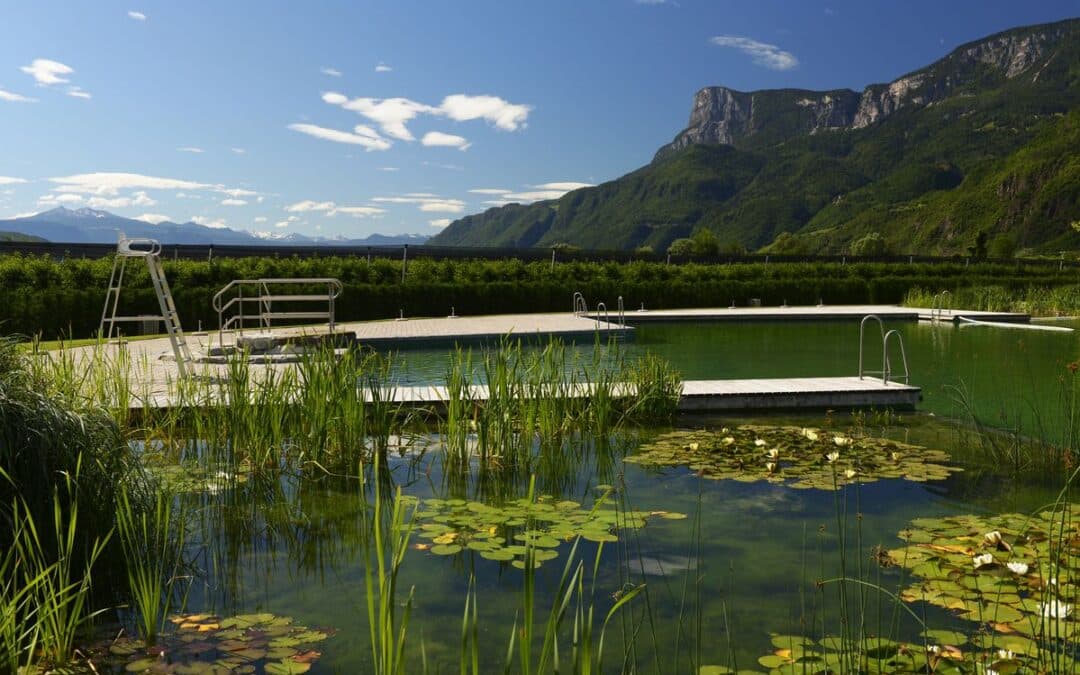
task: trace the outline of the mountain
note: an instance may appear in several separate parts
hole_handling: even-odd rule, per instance
[[[164,244],[225,245],[305,245],[340,246],[423,244],[428,240],[424,235],[385,235],[375,234],[359,239],[310,237],[295,233],[276,236],[272,234],[264,235],[221,227],[210,227],[191,222],[180,224],[166,221],[156,224],[115,215],[108,212],[87,208],[74,210],[59,207],[35,215],[0,221],[0,229],[55,242],[72,243],[114,243],[117,239],[117,233],[123,231],[127,237],[144,237],[156,239]]]
[[[1013,29],[959,47],[935,63],[885,84],[873,84],[859,92],[843,89],[822,92],[793,89],[742,92],[723,87],[708,87],[695,94],[688,126],[658,151],[650,164],[613,181],[571,192],[556,200],[499,207],[457,220],[430,241],[436,245],[552,246],[563,243],[590,248],[631,248],[644,245],[663,251],[673,241],[704,227],[732,246],[787,252],[841,252],[869,233],[878,233],[893,252],[962,253],[977,243],[1002,237],[1027,250],[1046,251],[1080,247],[1080,181],[1080,111],[1080,19]]]
[[[0,242],[43,242],[47,240],[40,237],[32,236],[17,232],[0,231]]]

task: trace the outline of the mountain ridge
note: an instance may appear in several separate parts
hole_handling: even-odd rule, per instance
[[[861,93],[846,89],[822,91],[787,89],[740,92],[724,87],[705,87],[695,94],[688,126],[657,152],[652,162],[619,178],[548,201],[498,207],[457,220],[431,240],[436,245],[551,246],[561,244],[631,248],[644,245],[659,250],[699,229],[710,229],[728,246],[758,249],[795,238],[808,253],[845,251],[855,238],[876,230],[896,252],[962,253],[981,236],[1009,236],[1029,250],[1071,242],[1080,246],[1069,226],[1080,214],[1080,205],[1065,186],[1080,176],[1066,144],[1050,142],[1040,146],[1056,158],[1042,167],[1055,175],[1024,181],[1038,192],[1011,198],[1009,209],[971,209],[969,192],[980,178],[1006,165],[1015,153],[1044,135],[1070,137],[1080,95],[1080,18],[1058,22],[1011,29],[959,46],[934,63],[883,84],[871,84]],[[1015,211],[1040,200],[1046,185],[1053,185],[1052,206],[1020,227]],[[981,186],[981,198],[1003,200],[996,186]],[[934,238],[935,229],[949,234]]]
[[[162,244],[269,245],[293,244],[298,245],[340,246],[422,244],[429,239],[423,235],[389,235],[373,234],[361,239],[311,237],[294,233],[278,237],[269,232],[265,235],[223,227],[211,227],[193,222],[175,223],[167,220],[157,224],[116,215],[109,212],[89,208],[71,209],[61,206],[34,215],[0,221],[0,230],[50,241],[66,243],[114,243],[120,231],[131,237],[144,237],[158,239]]]

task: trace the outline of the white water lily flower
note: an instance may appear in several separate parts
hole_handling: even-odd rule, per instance
[[[767,454],[770,458],[775,459],[778,457],[779,453],[779,449],[774,448],[769,450]]]
[[[725,445],[730,445],[734,443],[736,438],[729,436],[722,438],[722,443]]]
[[[891,459],[894,461],[899,461],[902,457],[902,453],[893,451],[891,454]]]
[[[987,533],[984,536],[985,541],[989,544],[995,546],[1001,543],[1002,539],[1002,536],[1000,532],[995,530]]]
[[[1026,575],[1029,570],[1028,564],[1021,562],[1007,562],[1007,568],[1012,572],[1018,575]]]
[[[851,479],[857,474],[856,470],[852,469],[847,469],[845,472],[845,476],[849,479]]]
[[[817,441],[819,437],[815,431],[810,429],[804,428],[801,433],[808,439],[812,441]]]
[[[1015,658],[1015,654],[1012,650],[1000,649],[997,652],[998,658],[1002,660],[1011,660]]]
[[[849,445],[854,441],[851,438],[842,436],[834,436],[833,439],[834,444],[841,447]]]
[[[698,442],[693,442],[688,445],[689,450],[694,452],[698,451],[699,447],[700,447]]]
[[[773,462],[768,462],[767,464],[766,462],[766,467],[769,473],[773,473],[776,470],[777,464]]]
[[[926,647],[928,652],[936,655],[941,653],[941,647],[938,645],[930,645]]]
[[[825,456],[829,463],[833,463],[839,459],[840,455],[839,451],[835,451],[827,454]]]
[[[973,556],[973,564],[975,569],[979,569],[981,567],[994,564],[993,554],[987,553],[985,554]]]
[[[756,447],[762,447],[766,445],[767,445],[767,441],[759,438],[754,441]]]
[[[1058,600],[1053,600],[1048,603],[1040,603],[1040,612],[1042,616],[1046,618],[1061,619],[1067,618],[1072,612],[1072,606]]]

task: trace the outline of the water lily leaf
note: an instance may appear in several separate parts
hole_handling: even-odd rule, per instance
[[[265,671],[268,675],[298,675],[307,672],[311,667],[310,663],[299,663],[290,659],[280,661],[266,664]]]

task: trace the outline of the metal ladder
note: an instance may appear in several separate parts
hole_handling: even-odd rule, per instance
[[[909,369],[901,333],[894,329],[885,332],[883,321],[879,316],[871,314],[863,317],[860,323],[859,338],[859,351],[858,374],[859,380],[864,379],[864,375],[880,375],[884,385],[892,378],[892,367],[889,355],[889,343],[894,337],[899,346],[903,370],[902,374],[898,374],[895,379],[909,385]],[[882,369],[878,371],[864,370],[864,332],[866,323],[871,320],[876,321],[879,327],[882,341]]]
[[[161,246],[158,241],[147,238],[127,238],[120,233],[99,329],[99,335],[106,340],[112,339],[117,324],[123,322],[162,321],[165,325],[180,376],[187,377],[187,364],[193,361],[173,298],[160,259]],[[117,309],[128,259],[141,258],[146,260],[151,281],[159,303],[161,315],[117,316]]]

